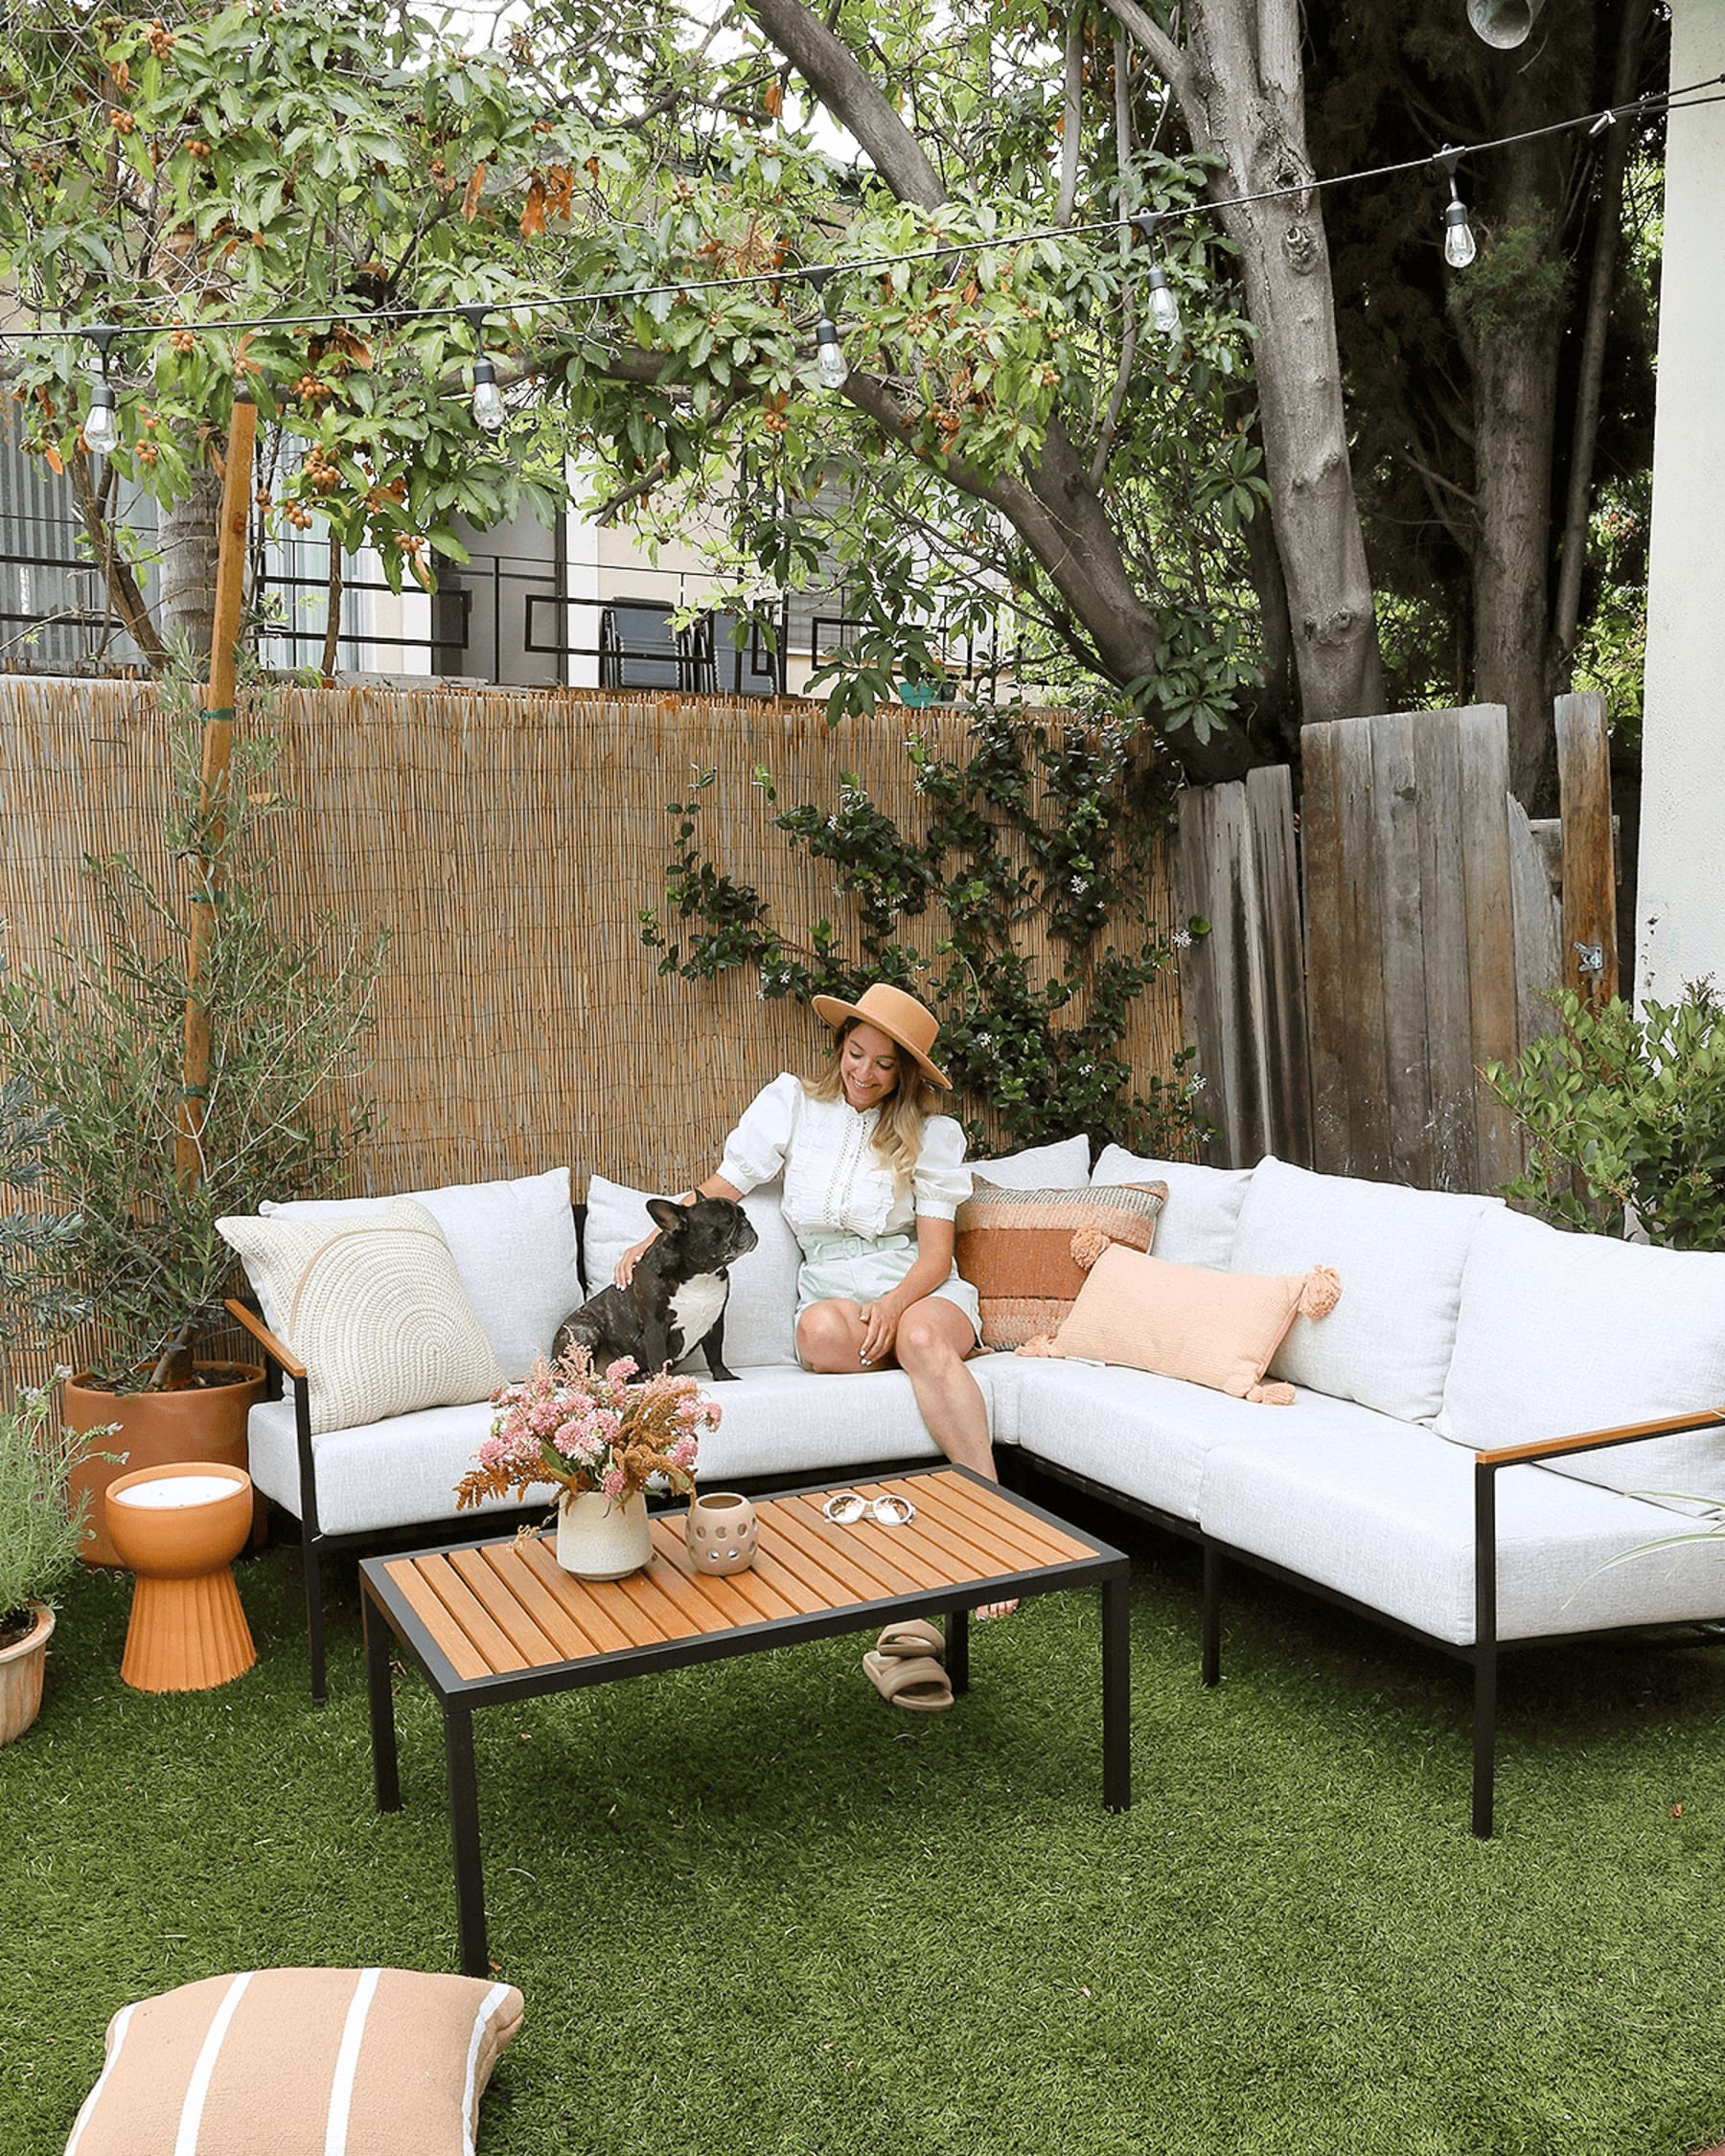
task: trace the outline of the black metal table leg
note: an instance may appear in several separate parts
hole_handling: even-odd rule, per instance
[[[367,1675],[376,1800],[379,1812],[401,1809],[397,1741],[389,1662],[390,1631],[381,1611],[362,1584],[361,1604]]]
[[[444,1701],[445,1734],[456,1892],[461,1968],[470,1977],[489,1974],[489,1963],[471,1709],[451,1700]]]
[[[1103,1793],[1105,1809],[1123,1812],[1131,1803],[1129,1640],[1130,1576],[1123,1572],[1101,1585],[1103,1762]]]
[[[969,1688],[969,1611],[957,1608],[949,1614],[946,1630],[945,1666],[954,1695],[962,1696]]]

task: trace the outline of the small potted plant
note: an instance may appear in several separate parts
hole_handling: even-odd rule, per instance
[[[89,1496],[69,1502],[69,1487],[75,1467],[85,1456],[91,1437],[104,1437],[108,1432],[80,1433],[62,1427],[54,1412],[52,1385],[21,1390],[0,1412],[0,1745],[20,1736],[34,1721],[41,1702],[46,1647],[55,1626],[55,1594],[76,1565]]]
[[[679,1491],[692,1490],[700,1438],[719,1426],[722,1411],[693,1379],[661,1371],[636,1384],[637,1365],[623,1357],[597,1371],[585,1345],[553,1362],[540,1358],[524,1380],[498,1388],[491,1433],[479,1445],[476,1464],[456,1487],[458,1508],[512,1494],[524,1502],[548,1484],[559,1485],[557,1552],[559,1566],[578,1576],[601,1580],[622,1578],[649,1562],[652,1549],[644,1491],[655,1477]]]
[[[84,860],[99,934],[59,940],[46,964],[0,972],[0,1060],[54,1121],[53,1142],[41,1153],[34,1202],[74,1225],[31,1259],[42,1306],[89,1319],[79,1344],[89,1365],[67,1383],[61,1411],[75,1429],[119,1424],[132,1468],[199,1457],[244,1465],[246,1412],[263,1387],[261,1369],[211,1359],[200,1350],[224,1319],[234,1259],[216,1228],[217,1219],[340,1183],[350,1142],[370,1125],[363,1106],[339,1122],[321,1105],[356,1068],[381,956],[380,945],[329,919],[299,932],[282,926],[271,884],[275,831],[289,807],[271,783],[274,739],[252,729],[235,745],[229,776],[216,802],[202,795],[197,722],[183,686],[158,685],[173,727],[173,769],[160,870],[123,855]],[[100,1502],[113,1472],[93,1458],[72,1485],[92,1495],[81,1555],[112,1565]],[[193,1080],[185,1047],[195,1012],[208,1041],[207,1067]],[[49,1345],[43,1329],[26,1346]]]

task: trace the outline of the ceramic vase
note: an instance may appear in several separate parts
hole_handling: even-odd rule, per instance
[[[601,1581],[620,1579],[647,1565],[652,1553],[646,1495],[640,1492],[617,1502],[597,1491],[565,1491],[559,1502],[555,1555],[560,1567],[576,1577]]]
[[[735,1493],[714,1492],[702,1494],[692,1500],[685,1523],[685,1537],[689,1553],[699,1571],[722,1575],[750,1568],[754,1560],[758,1537],[758,1523],[753,1505],[747,1498]]]
[[[30,1728],[38,1713],[42,1695],[45,1651],[55,1626],[55,1616],[45,1605],[33,1600],[28,1606],[35,1616],[34,1628],[22,1639],[0,1650],[0,1745],[11,1742]]]

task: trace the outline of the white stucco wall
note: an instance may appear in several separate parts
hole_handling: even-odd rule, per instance
[[[1659,342],[1638,902],[1637,998],[1672,999],[1688,980],[1711,974],[1725,988],[1725,103],[1671,114],[1669,122]],[[1725,74],[1725,0],[1673,0],[1672,87]]]

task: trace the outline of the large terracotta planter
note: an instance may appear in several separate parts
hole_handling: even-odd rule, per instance
[[[67,1427],[81,1433],[118,1422],[120,1433],[96,1444],[96,1450],[127,1456],[120,1465],[93,1457],[73,1470],[69,1485],[72,1503],[86,1490],[91,1496],[80,1555],[88,1565],[116,1566],[122,1564],[106,1530],[104,1501],[108,1487],[121,1475],[186,1461],[213,1461],[243,1471],[247,1464],[246,1424],[249,1408],[264,1392],[264,1371],[257,1365],[226,1365],[245,1370],[243,1379],[230,1384],[196,1387],[173,1391],[118,1394],[90,1386],[83,1372],[63,1387],[62,1416]],[[254,1497],[252,1541],[261,1541],[265,1515],[264,1499]]]
[[[0,1652],[0,1744],[11,1742],[28,1730],[36,1717],[41,1702],[46,1646],[56,1624],[54,1615],[45,1605],[34,1601],[28,1606],[37,1615],[34,1630]]]

